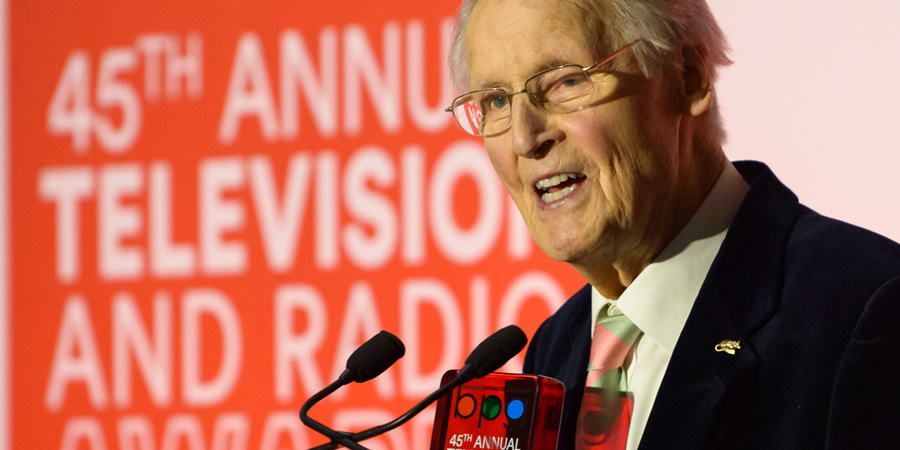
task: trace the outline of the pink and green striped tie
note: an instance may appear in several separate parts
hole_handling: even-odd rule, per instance
[[[586,386],[578,419],[578,434],[576,438],[576,450],[619,450],[625,448],[633,405],[633,397],[628,395],[623,363],[642,331],[621,313],[603,316],[595,326],[591,349]]]

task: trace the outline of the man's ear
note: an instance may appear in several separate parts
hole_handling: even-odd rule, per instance
[[[705,55],[701,50],[693,46],[685,45],[682,48],[682,53],[683,67],[682,74],[685,99],[691,115],[698,116],[704,113],[711,107],[713,99],[713,95],[709,78],[709,73],[708,66]]]

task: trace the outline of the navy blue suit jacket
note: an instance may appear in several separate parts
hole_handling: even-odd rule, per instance
[[[861,448],[900,448],[900,245],[871,232],[820,215],[806,207],[761,162],[734,163],[751,186],[708,273],[673,352],[641,440],[641,449],[749,448],[760,449]],[[558,449],[572,449],[590,344],[590,286],[585,286],[539,327],[528,348],[523,372],[551,376],[566,383],[566,397]],[[740,340],[741,349],[733,355],[713,350],[716,344],[725,339]]]

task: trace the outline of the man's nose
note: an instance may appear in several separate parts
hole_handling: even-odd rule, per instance
[[[512,148],[515,153],[525,158],[539,158],[545,155],[552,145],[560,139],[560,130],[551,126],[547,111],[533,102],[529,95],[525,94],[514,99],[512,103],[510,131],[512,138]]]

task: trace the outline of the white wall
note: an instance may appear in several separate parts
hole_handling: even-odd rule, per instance
[[[730,138],[724,149],[732,160],[755,159],[767,162],[781,179],[798,194],[802,202],[824,214],[874,230],[900,241],[900,192],[897,174],[900,169],[900,2],[893,0],[863,0],[856,2],[841,0],[710,0],[710,5],[730,41],[734,65],[723,70],[718,86],[722,111]]]

